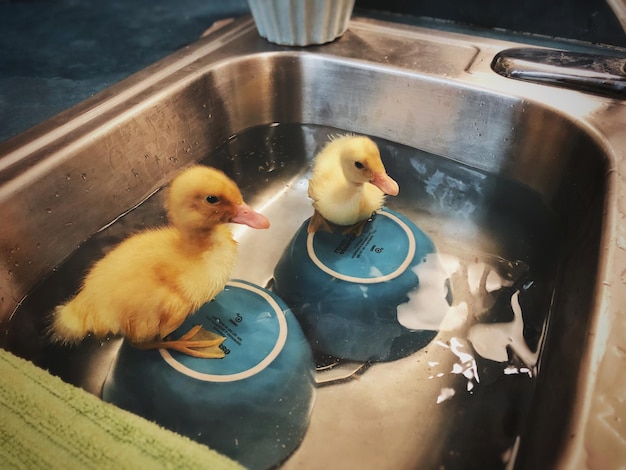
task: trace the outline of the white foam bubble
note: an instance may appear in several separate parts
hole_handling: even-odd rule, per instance
[[[399,305],[397,309],[397,318],[399,323],[408,329],[417,330],[438,330],[450,308],[447,300],[448,290],[446,283],[452,273],[459,269],[460,264],[458,258],[435,253],[427,254],[423,262],[412,268],[420,280],[418,288],[408,293],[409,301]]]
[[[467,280],[471,294],[473,295],[477,295],[479,291],[481,280],[486,267],[484,263],[473,263],[467,266]]]
[[[448,311],[445,315],[439,327],[439,331],[453,331],[458,329],[462,327],[466,322],[468,317],[469,309],[467,303],[463,301],[456,305],[449,307]]]
[[[442,388],[438,397],[437,398],[437,404],[439,404],[451,398],[455,395],[455,390],[451,388],[445,387],[443,388]]]
[[[533,369],[537,363],[539,352],[534,352],[530,350],[523,336],[523,329],[524,325],[521,307],[519,301],[519,291],[515,291],[511,298],[511,305],[514,315],[514,321],[505,323],[478,324],[471,327],[468,334],[468,338],[479,355],[487,359],[499,362],[504,362],[508,361],[508,353],[507,348],[511,348],[519,358],[528,368]]]
[[[488,274],[486,279],[485,286],[486,291],[490,293],[500,289],[506,286],[510,286],[514,283],[510,280],[506,280],[499,275],[496,271],[492,270]]]

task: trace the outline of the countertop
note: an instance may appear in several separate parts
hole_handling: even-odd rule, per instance
[[[0,0],[0,141],[4,141],[100,91],[194,41],[217,20],[249,14],[247,0],[202,1],[196,0],[108,0],[104,2],[91,2],[84,0]],[[624,29],[609,2],[619,4],[619,0],[604,2],[587,2],[583,0],[548,2],[537,0],[488,0],[420,2],[405,0],[356,0],[356,12],[376,15],[385,14],[400,22],[429,22],[437,27],[468,28],[480,34],[515,32],[523,37],[558,38],[591,44],[626,47],[626,36]]]

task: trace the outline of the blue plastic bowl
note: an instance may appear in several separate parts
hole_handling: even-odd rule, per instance
[[[300,228],[285,250],[275,269],[272,290],[290,306],[300,323],[314,350],[344,359],[363,361],[390,361],[409,355],[429,343],[437,333],[437,327],[425,329],[407,327],[399,321],[398,306],[410,306],[410,299],[420,287],[419,268],[435,251],[435,246],[429,237],[404,216],[388,209],[382,209],[368,222],[360,236],[342,234],[340,229],[332,233],[325,232],[307,233],[308,219]],[[448,283],[440,289],[449,305],[451,301]],[[410,312],[410,315],[419,315],[428,312]]]
[[[282,300],[267,290],[243,281],[231,281],[219,295],[186,320],[171,337],[178,338],[198,324],[227,338],[222,345],[227,355],[222,359],[199,359],[169,350],[140,351],[124,342],[104,385],[103,396],[105,400],[206,445],[238,461],[248,468],[266,468],[274,466],[286,459],[297,447],[305,435],[314,399],[314,364],[310,347],[298,323]]]

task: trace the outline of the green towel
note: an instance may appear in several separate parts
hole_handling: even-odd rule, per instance
[[[219,470],[242,469],[240,465],[220,454],[187,438],[162,428],[156,424],[102,401],[96,397],[53,376],[29,362],[0,349],[0,468],[23,469],[79,468],[84,469],[202,469]]]

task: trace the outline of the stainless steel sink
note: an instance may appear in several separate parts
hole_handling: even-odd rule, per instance
[[[50,345],[45,338],[46,318],[52,308],[75,291],[85,269],[114,243],[135,230],[164,222],[159,190],[181,168],[198,161],[222,168],[239,183],[247,200],[270,218],[273,227],[265,233],[237,231],[242,260],[232,275],[262,285],[270,284],[275,264],[295,231],[312,212],[305,190],[311,159],[332,133],[349,132],[370,135],[379,143],[388,172],[400,183],[400,196],[387,200],[390,208],[406,215],[432,238],[442,256],[456,266],[451,278],[453,306],[436,338],[427,347],[401,360],[370,365],[339,364],[335,370],[348,371],[342,380],[328,380],[328,372],[318,372],[320,386],[307,436],[283,468],[548,468],[603,464],[626,454],[626,430],[619,422],[624,392],[612,373],[624,358],[623,292],[626,240],[622,224],[626,146],[626,104],[621,100],[505,78],[494,73],[490,65],[495,56],[515,43],[354,17],[346,34],[338,41],[321,47],[291,48],[273,45],[260,38],[250,18],[236,21],[77,106],[0,145],[0,304],[1,346],[98,396],[119,344],[119,338],[101,343],[90,339],[73,349]],[[522,342],[512,339],[507,326],[515,322],[523,332]]]

